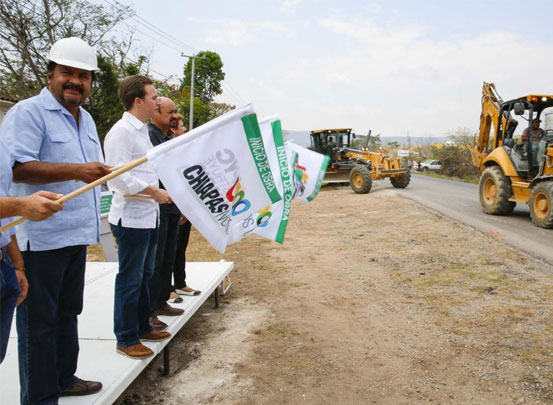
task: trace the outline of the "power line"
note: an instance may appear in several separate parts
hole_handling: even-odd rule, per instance
[[[229,89],[228,87],[224,86],[223,85],[224,91],[223,93],[231,102],[232,103],[236,105],[240,105],[247,104],[243,102],[241,98],[240,98]]]
[[[134,26],[123,21],[120,22],[132,29],[135,30],[145,36],[157,42],[158,42],[158,39],[140,30]],[[179,49],[169,44],[162,42],[161,43],[161,44],[169,48],[178,52],[181,52],[181,49]]]
[[[222,84],[223,87],[226,88],[227,92],[230,96],[238,101],[237,105],[242,105],[247,104],[237,91],[226,81],[223,81]]]
[[[174,45],[186,48],[196,55],[199,51],[191,46],[186,44],[167,33],[145,19],[136,14],[129,17],[129,18],[140,24],[145,28],[151,31],[172,43],[172,44],[159,40],[153,36],[124,21],[119,21],[128,27],[135,30],[150,39],[175,51],[182,53],[182,50],[172,45]],[[228,81],[221,82],[222,86],[226,91],[226,95],[233,100],[237,102],[236,104],[240,105],[247,104],[236,90],[232,87]],[[115,8],[117,11],[122,12],[127,10],[127,8],[117,0],[102,0],[107,4]],[[19,3],[19,5],[37,16],[42,17],[42,15],[35,9],[24,3]],[[148,70],[158,75],[167,80],[173,80],[173,77],[155,70],[148,66]],[[139,63],[125,55],[123,59],[136,65],[139,65]]]
[[[182,46],[191,49],[193,54],[197,54],[199,51],[168,34],[156,26],[145,19],[136,14],[130,18],[139,23],[145,24],[145,28],[149,29],[155,33],[167,39],[178,46]],[[236,90],[227,82],[222,82],[223,87],[226,88],[228,96],[236,101],[238,105],[246,103]],[[122,11],[122,4],[117,0],[102,0],[106,3],[114,7],[120,11]],[[161,42],[161,44],[176,51],[182,52],[182,51],[165,42]],[[139,30],[135,27],[131,27],[151,39],[155,41],[155,38]],[[126,25],[130,27],[127,23]]]
[[[145,19],[136,14],[130,16],[130,18],[139,23],[145,25],[145,29],[146,28],[161,36],[170,41],[174,44],[178,46],[186,48],[193,53],[197,53],[199,51],[187,44],[177,39],[156,26]],[[117,9],[119,11],[125,10],[122,4],[116,0],[102,0],[106,3]],[[183,51],[180,48],[179,51]]]
[[[173,78],[170,76],[168,76],[153,69],[148,66],[148,71],[149,71],[153,72],[162,77],[168,80],[170,80]],[[123,56],[123,59],[134,64],[138,66],[140,66],[140,63],[136,61],[135,61],[127,56]]]

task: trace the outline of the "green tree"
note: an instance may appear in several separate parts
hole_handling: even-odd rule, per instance
[[[173,100],[177,106],[179,113],[183,115],[185,126],[189,127],[190,107],[190,93],[188,89],[172,84],[167,81],[156,81],[154,84],[160,96],[164,96]],[[194,127],[199,126],[235,108],[235,106],[224,103],[217,103],[213,102],[205,104],[198,98],[194,98]]]
[[[103,145],[103,139],[115,122],[120,118],[124,111],[124,109],[118,97],[119,81],[121,73],[118,67],[104,56],[100,55],[98,58],[98,64],[100,71],[96,75],[95,81],[90,95],[85,107],[92,115],[96,124],[100,139]]]
[[[222,69],[223,63],[220,57],[216,52],[206,51],[201,51],[196,56],[195,62],[194,83],[194,95],[199,97],[203,104],[208,104],[214,101],[215,96],[222,94],[222,82],[225,78],[225,74]],[[181,87],[190,91],[191,79],[192,59],[189,59],[184,69],[184,77],[181,83]]]
[[[361,149],[367,147],[367,136],[365,135],[356,135],[356,137],[352,142],[352,148],[357,149]]]
[[[377,151],[382,145],[381,134],[376,134],[378,135],[371,135],[369,139],[368,148],[372,151]]]
[[[53,43],[62,38],[73,36],[79,37],[92,45],[96,45],[100,51],[104,48],[110,49],[118,45],[117,41],[107,37],[107,33],[120,22],[132,15],[132,9],[121,6],[115,7],[93,4],[85,0],[30,0],[26,1],[8,0],[0,0],[0,92],[21,99],[35,95],[46,85],[45,64],[45,57]]]
[[[449,137],[454,144],[458,146],[467,147],[477,146],[478,135],[476,132],[466,127],[459,127],[448,132]]]
[[[454,145],[450,145],[436,150],[437,159],[441,160],[441,172],[448,176],[462,178],[474,176],[474,177],[478,177],[480,170],[473,165],[470,153],[467,149]]]
[[[461,178],[470,177],[479,177],[479,169],[473,165],[470,152],[470,148],[476,145],[477,139],[477,133],[470,129],[465,127],[460,127],[447,132],[451,141],[442,148],[434,148],[435,157],[442,162],[442,173],[449,176]]]
[[[217,117],[223,114],[236,108],[236,106],[224,103],[217,103],[213,102],[209,104],[210,114],[209,112],[210,119],[216,118]]]

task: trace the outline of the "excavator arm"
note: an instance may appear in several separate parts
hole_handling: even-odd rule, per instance
[[[482,109],[480,117],[479,138],[476,146],[471,149],[472,158],[474,165],[483,170],[483,162],[489,153],[488,149],[490,133],[493,124],[494,129],[494,133],[497,133],[497,127],[500,115],[500,103],[503,101],[496,91],[494,83],[488,83],[484,82],[482,90]]]
[[[518,124],[518,121],[509,117],[501,116],[501,104],[504,102],[498,94],[494,83],[490,83],[484,82],[482,90],[482,109],[480,117],[479,136],[477,146],[471,149],[473,164],[483,171],[484,167],[483,164],[490,151],[489,148],[490,133],[493,124],[494,132],[494,140],[492,150],[501,144],[505,133],[512,133]],[[501,122],[502,133],[499,140],[495,139],[498,133],[498,128],[499,118]]]

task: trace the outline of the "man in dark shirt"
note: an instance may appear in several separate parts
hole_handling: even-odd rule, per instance
[[[529,133],[530,135],[531,144],[532,150],[532,161],[535,166],[539,164],[540,159],[538,159],[539,145],[540,141],[545,135],[545,131],[542,129],[540,127],[541,120],[537,118],[532,121],[531,129],[529,132],[529,128],[525,128],[522,134],[521,139],[525,143],[528,139]]]
[[[183,310],[171,306],[167,303],[171,290],[172,269],[175,261],[176,243],[179,226],[180,212],[174,203],[160,205],[160,222],[159,226],[154,275],[149,283],[150,299],[152,306],[152,312],[151,323],[155,329],[163,329],[168,326],[158,319],[158,315],[174,316],[182,314]],[[156,146],[173,138],[170,129],[171,121],[175,119],[177,115],[176,104],[167,97],[160,97],[158,109],[148,126],[151,143]],[[161,182],[159,187],[163,188]]]
[[[541,138],[545,135],[545,131],[540,128],[541,119],[535,119],[532,121],[531,136],[531,141],[534,142],[540,142]],[[525,128],[520,139],[524,142],[528,139],[529,129]]]

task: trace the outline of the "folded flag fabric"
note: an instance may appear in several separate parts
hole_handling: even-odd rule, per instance
[[[275,183],[264,146],[256,115],[251,104],[229,112],[183,135],[149,150],[147,154],[148,160],[174,201],[181,211],[199,231],[219,252],[223,253],[230,242],[230,233],[235,223],[241,223],[245,219],[282,199]]]
[[[290,166],[294,187],[293,199],[301,199],[310,202],[316,197],[320,189],[330,159],[329,156],[321,154],[295,144],[292,142],[287,142],[285,145]]]
[[[254,233],[262,236],[279,243],[283,243],[290,212],[292,196],[294,190],[284,142],[280,118],[276,115],[259,121],[259,125],[268,159],[278,192],[282,196],[282,200],[267,206],[245,219],[240,223],[233,224],[231,235],[231,241],[238,240],[250,233]]]

